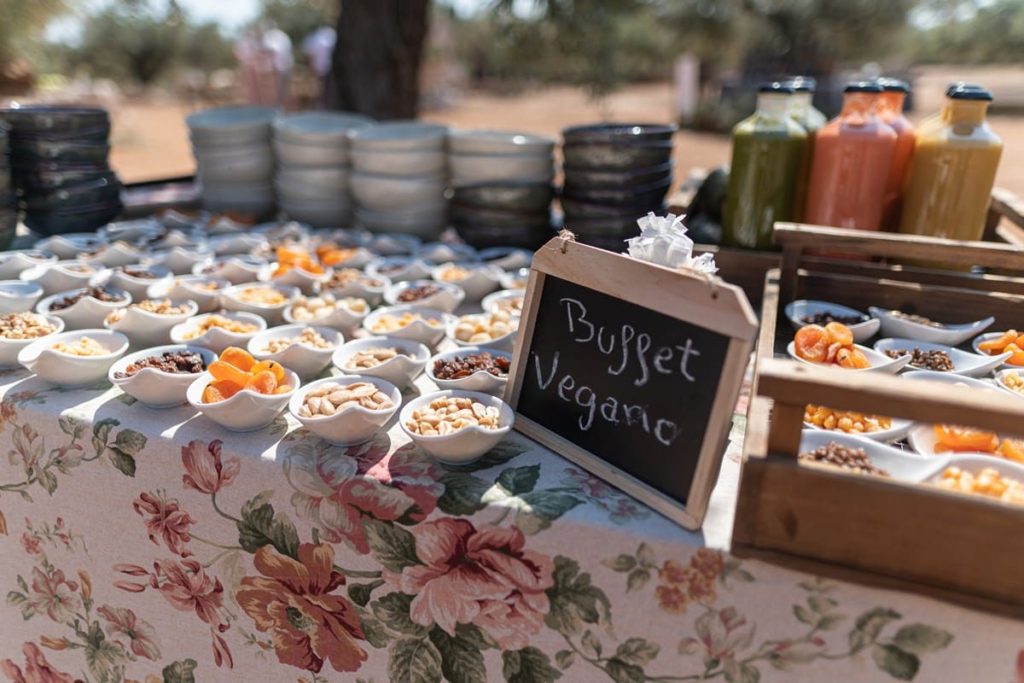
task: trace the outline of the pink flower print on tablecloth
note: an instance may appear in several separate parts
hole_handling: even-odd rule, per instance
[[[414,529],[417,556],[424,564],[404,568],[398,580],[400,591],[413,596],[409,615],[415,623],[425,626],[435,624],[454,637],[457,623],[472,623],[482,629],[504,650],[516,650],[526,647],[543,626],[543,619],[549,608],[549,601],[545,591],[553,585],[553,561],[547,556],[525,549],[525,537],[518,528],[489,527],[478,530],[466,519],[445,519],[423,523]]]
[[[180,508],[179,502],[175,499],[167,499],[161,495],[148,492],[144,492],[131,504],[136,513],[146,518],[146,526],[149,539],[159,546],[161,538],[170,551],[185,558],[193,554],[184,546],[192,539],[187,528],[196,522],[188,513]]]
[[[154,628],[147,622],[138,618],[131,609],[118,608],[107,605],[103,605],[96,610],[106,621],[105,630],[110,639],[128,647],[135,655],[155,661],[160,658],[160,648],[157,642],[157,636]]]
[[[360,554],[368,554],[369,547],[361,521],[364,516],[383,521],[407,520],[413,523],[422,521],[435,509],[437,500],[444,492],[436,466],[413,450],[399,451],[388,456],[385,448],[374,442],[367,445],[348,449],[344,455],[318,440],[315,444],[307,442],[290,449],[284,463],[285,473],[295,491],[291,500],[298,513],[318,525],[324,538],[333,543],[344,541]]]
[[[280,663],[318,673],[326,660],[338,672],[357,671],[367,659],[367,652],[356,642],[365,639],[354,605],[342,595],[333,592],[345,583],[344,575],[334,570],[334,549],[329,545],[304,543],[299,546],[296,559],[282,555],[269,546],[264,546],[255,553],[254,564],[261,576],[243,578],[235,594],[236,601],[253,620],[259,631],[269,633]]]
[[[24,670],[10,659],[5,659],[0,663],[0,667],[8,679],[14,683],[78,683],[72,676],[58,671],[47,661],[41,649],[35,643],[27,642],[22,645],[22,651],[26,659]]]
[[[182,463],[187,473],[181,478],[185,486],[207,494],[217,493],[221,488],[230,484],[240,471],[240,461],[235,457],[222,462],[222,442],[218,440],[211,441],[208,445],[198,440],[193,440],[186,446],[182,448]]]
[[[67,580],[62,570],[53,568],[48,564],[46,573],[38,566],[33,568],[32,575],[31,590],[28,597],[31,608],[35,613],[46,613],[49,618],[58,623],[64,623],[72,618],[81,605],[81,601],[77,593],[78,587],[77,582]]]

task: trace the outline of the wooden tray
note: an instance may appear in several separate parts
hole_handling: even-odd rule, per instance
[[[937,392],[933,383],[874,373],[821,369],[777,357],[794,334],[781,309],[790,298],[818,298],[864,310],[870,305],[890,306],[953,322],[965,322],[992,315],[998,319],[992,329],[1024,328],[1024,280],[976,278],[963,273],[934,274],[929,284],[897,279],[877,280],[874,275],[817,271],[800,257],[808,245],[836,244],[844,251],[901,258],[908,245],[890,235],[855,235],[828,229],[778,225],[776,237],[783,246],[785,270],[768,273],[762,310],[762,323],[755,363],[755,394],[749,406],[743,465],[732,547],[736,554],[756,557],[839,578],[921,592],[1024,618],[1024,508],[927,486],[801,466],[797,462],[804,406],[809,403],[927,422],[957,422],[1008,434],[1024,432],[1024,402],[1009,396],[995,402],[989,392],[973,389]],[[917,255],[959,266],[970,264],[1024,270],[1024,248],[989,244],[983,249],[965,249],[963,243],[916,238]],[[1005,292],[1008,281],[1017,292]]]

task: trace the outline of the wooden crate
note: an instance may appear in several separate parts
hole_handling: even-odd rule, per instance
[[[877,278],[869,268],[865,273],[820,271],[800,258],[807,246],[838,245],[843,250],[903,259],[912,248],[914,255],[960,267],[968,263],[1024,271],[1024,248],[986,243],[985,248],[965,249],[962,243],[915,238],[909,242],[893,235],[850,235],[848,231],[778,225],[777,236],[784,249],[784,269],[767,274],[755,370],[755,395],[750,404],[732,548],[737,555],[753,556],[829,576],[925,593],[1024,618],[1024,508],[927,486],[801,466],[797,462],[804,406],[809,403],[921,421],[966,424],[1006,434],[1024,433],[1024,402],[1009,396],[994,400],[990,392],[974,389],[936,392],[936,384],[893,376],[819,368],[778,358],[794,332],[781,310],[791,298],[820,298],[864,310],[870,305],[898,308],[951,322],[965,322],[991,315],[998,319],[992,329],[1024,328],[1024,280],[980,278],[959,271],[933,275],[930,283]]]

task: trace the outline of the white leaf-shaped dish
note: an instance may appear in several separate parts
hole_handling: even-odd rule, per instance
[[[912,339],[900,338],[888,338],[877,341],[874,345],[875,350],[883,354],[890,350],[898,350],[911,351],[916,348],[922,351],[940,351],[946,353],[954,367],[948,374],[959,375],[975,378],[988,375],[1006,359],[1010,357],[1009,353],[993,356],[981,355],[964,351],[942,344],[923,342]],[[917,368],[909,363],[906,368],[923,369],[927,368]]]
[[[455,311],[466,298],[466,294],[458,285],[430,280],[413,280],[400,282],[389,287],[384,293],[384,301],[390,305],[414,305],[437,309],[449,313]],[[409,301],[400,301],[399,299],[406,291],[422,287],[437,289],[437,291],[421,298]]]
[[[465,293],[466,301],[473,302],[479,301],[486,295],[498,289],[500,285],[500,278],[503,271],[495,266],[484,264],[459,264],[447,263],[433,269],[431,278],[440,283],[454,285],[462,289]],[[453,279],[458,270],[469,270],[469,275],[457,279]]]
[[[248,283],[230,287],[221,292],[221,304],[228,311],[242,311],[256,314],[261,316],[267,321],[268,325],[276,325],[282,323],[284,311],[299,294],[299,290],[295,287],[266,283]],[[244,292],[250,289],[266,289],[264,288],[276,290],[284,299],[281,303],[265,304],[243,300]]]
[[[366,266],[365,271],[368,276],[375,278],[381,276],[388,278],[392,282],[397,282],[430,278],[431,266],[421,259],[404,256],[382,258],[372,262]]]
[[[384,307],[372,312],[364,319],[363,326],[366,331],[375,336],[390,336],[415,340],[431,348],[435,347],[445,335],[446,323],[456,318],[440,310],[412,305]],[[418,314],[420,317],[397,329],[388,329],[380,326],[383,316],[401,317],[403,313]],[[437,324],[430,324],[427,320],[434,320]]]
[[[206,348],[178,344],[148,348],[123,357],[112,365],[108,371],[108,380],[147,407],[159,409],[182,405],[186,403],[186,393],[188,388],[201,373],[170,373],[150,367],[146,367],[127,377],[117,378],[117,373],[124,372],[129,365],[137,361],[153,356],[161,356],[166,352],[186,352],[199,354],[207,366],[217,358],[217,354]]]
[[[880,327],[880,321],[876,318],[872,318],[860,311],[849,307],[824,301],[810,300],[796,300],[786,305],[784,311],[794,328],[798,329],[810,323],[804,322],[805,317],[821,314],[829,314],[845,317],[859,317],[862,321],[854,324],[845,323],[853,333],[855,342],[862,343],[866,341],[876,334]]]
[[[380,377],[400,387],[408,386],[422,371],[430,356],[430,350],[423,344],[411,339],[395,337],[380,336],[365,338],[347,342],[336,350],[332,357],[332,364],[343,373]],[[375,348],[395,348],[399,354],[371,368],[358,368],[349,366],[349,361],[356,353]]]
[[[0,279],[11,279],[18,278],[22,272],[32,267],[56,263],[58,259],[56,255],[48,254],[36,249],[0,252]]]
[[[83,261],[77,260],[64,260],[31,267],[20,273],[19,279],[30,282],[35,282],[42,286],[45,295],[82,288],[89,286],[102,284],[110,278],[111,271],[104,269],[97,269]]]
[[[267,322],[255,313],[237,312],[211,313],[197,316],[172,328],[170,334],[173,344],[183,344],[211,349],[218,354],[230,346],[245,347],[251,338],[267,328]],[[209,316],[217,315],[239,322],[255,325],[256,329],[249,332],[233,332],[221,327],[212,327],[199,336],[191,336],[205,321]]]
[[[147,288],[147,298],[170,298],[174,300],[190,300],[195,301],[198,307],[198,312],[203,313],[211,312],[220,308],[221,292],[231,284],[226,280],[203,276],[182,276],[161,281]],[[213,285],[212,289],[204,285]]]
[[[107,372],[111,365],[125,353],[129,345],[129,340],[122,334],[102,329],[86,329],[51,335],[37,339],[20,351],[17,358],[19,363],[42,379],[61,387],[74,388],[90,385],[106,377]],[[83,337],[88,337],[109,349],[107,354],[95,356],[77,356],[54,350],[53,346],[58,343],[72,343]]]
[[[832,442],[848,448],[863,449],[874,465],[889,472],[892,478],[905,481],[922,482],[936,472],[937,464],[935,460],[910,451],[905,451],[870,438],[865,435],[846,434],[841,432],[805,429],[801,434],[800,453],[811,452]],[[835,471],[842,471],[837,468],[830,468]]]
[[[126,291],[137,301],[148,298],[148,289],[158,283],[171,281],[172,276],[169,270],[158,266],[147,267],[135,266],[137,267],[128,266],[114,269],[111,274],[108,284],[113,287]],[[156,277],[139,277],[130,273],[146,271]]]
[[[964,324],[943,325],[938,327],[915,322],[896,315],[893,311],[877,307],[869,307],[869,314],[873,317],[878,318],[881,323],[881,332],[885,337],[907,338],[932,343],[945,344],[951,346],[957,346],[982,332],[994,323],[995,319],[991,317],[970,323]]]
[[[125,307],[122,316],[115,320],[105,320],[103,326],[108,329],[120,332],[128,337],[133,348],[138,349],[154,346],[167,345],[170,341],[171,330],[176,326],[188,320],[198,313],[198,305],[192,300],[171,300],[172,305],[185,307],[185,312],[170,314],[159,314],[141,309],[136,303]]]
[[[402,398],[400,390],[392,383],[379,377],[359,375],[343,375],[323,379],[306,385],[292,396],[289,402],[289,411],[307,429],[321,438],[335,445],[351,446],[366,442],[372,438],[384,427],[400,408]],[[358,405],[349,405],[329,416],[304,417],[299,413],[305,402],[306,394],[326,384],[336,384],[344,386],[359,382],[371,383],[387,395],[392,403],[392,407],[382,410],[371,410]]]
[[[870,363],[870,367],[861,369],[843,368],[837,364],[831,363],[817,363],[801,358],[795,351],[795,342],[790,342],[786,349],[788,355],[798,361],[815,367],[834,368],[851,372],[878,372],[890,374],[895,374],[905,367],[911,358],[909,354],[899,358],[893,359],[872,349],[858,344],[853,345],[863,353]]]
[[[503,397],[508,381],[508,374],[498,376],[484,370],[478,370],[466,377],[455,379],[439,379],[434,372],[435,363],[439,361],[445,361],[483,353],[487,353],[494,357],[502,357],[511,362],[512,354],[498,349],[470,346],[451,350],[436,354],[428,361],[426,370],[428,376],[441,390],[452,389],[480,392],[496,396]]]
[[[37,283],[19,280],[0,281],[0,314],[16,313],[30,311],[43,294],[43,287]]]
[[[980,346],[982,343],[1000,338],[1003,334],[1002,331],[980,335],[972,341],[972,347],[976,353],[985,356],[989,356],[994,358],[1000,356],[991,355],[986,351],[981,349]],[[1014,364],[1007,362],[1003,362],[996,366],[1000,369],[1019,369],[1024,370],[1024,366]]]
[[[57,293],[45,298],[38,303],[36,308],[37,312],[46,315],[53,315],[64,320],[67,330],[76,330],[88,328],[102,328],[107,315],[113,311],[130,305],[132,301],[131,295],[122,290],[106,287],[105,291],[112,296],[119,298],[115,301],[102,301],[92,296],[84,296],[68,307],[52,310],[53,303],[89,290],[85,288]]]
[[[252,336],[247,345],[248,351],[258,360],[271,360],[293,370],[304,380],[316,377],[330,364],[333,353],[344,343],[344,336],[336,330],[322,325],[300,324],[290,324],[269,329]],[[332,346],[328,348],[319,348],[303,343],[293,343],[281,351],[269,352],[266,345],[273,340],[296,338],[307,328],[312,328]]]

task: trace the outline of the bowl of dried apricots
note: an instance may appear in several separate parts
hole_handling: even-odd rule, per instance
[[[1010,329],[1004,332],[999,332],[984,334],[975,338],[972,345],[976,352],[983,355],[994,356],[1010,353],[1000,368],[1005,369],[1019,368],[1024,367],[1024,331]]]
[[[230,431],[245,432],[254,431],[269,425],[286,406],[293,393],[301,385],[298,375],[272,360],[259,361],[245,350],[238,347],[229,347],[222,351],[217,359],[209,364],[206,371],[189,386],[186,397],[189,404],[210,419]]]
[[[787,347],[787,353],[793,358],[812,365],[854,370],[874,371],[895,374],[910,362],[913,357],[909,354],[893,358],[869,348],[854,343],[853,333],[848,326],[837,322],[830,322],[823,326],[814,324],[802,326]]]

